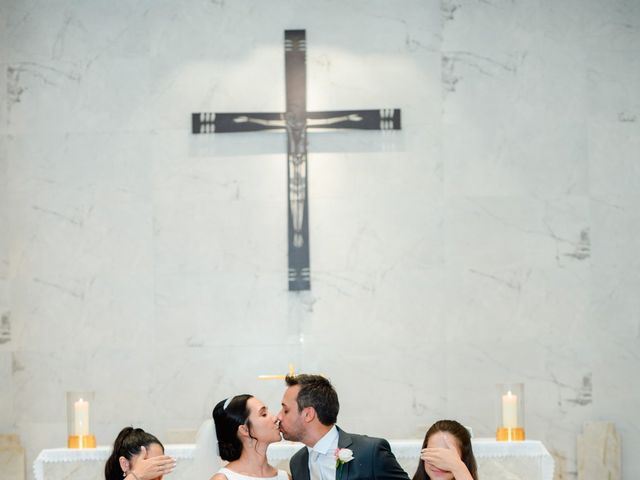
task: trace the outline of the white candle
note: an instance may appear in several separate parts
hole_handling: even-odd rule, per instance
[[[89,433],[89,402],[85,401],[81,398],[74,403],[74,429],[75,435],[79,436],[88,435]]]
[[[509,390],[507,394],[502,396],[502,426],[505,428],[514,428],[518,427],[518,407],[517,403],[518,399],[517,396],[512,394]]]

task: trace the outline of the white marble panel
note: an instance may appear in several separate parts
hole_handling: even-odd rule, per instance
[[[272,344],[286,345],[299,343],[300,319],[289,307],[286,292],[286,278],[283,272],[258,274],[249,279],[245,273],[221,273],[214,277],[202,274],[177,274],[157,275],[157,299],[155,321],[158,328],[152,333],[158,346],[177,345],[188,347],[233,345],[239,348],[247,345]]]
[[[187,156],[188,147],[185,133],[169,134],[154,139],[154,235],[160,260],[159,271],[177,273],[223,271],[242,271],[258,269],[268,272],[285,269],[286,241],[286,161],[284,153],[271,155]],[[227,254],[235,248],[243,254]],[[182,255],[186,251],[193,253],[188,256]],[[269,261],[264,263],[265,252]]]
[[[638,22],[640,18],[640,6],[637,2],[628,0],[614,0],[606,5],[596,0],[588,0],[581,4],[585,7],[581,11],[581,20],[583,24],[583,33],[588,55],[597,54],[605,52],[612,54],[612,58],[616,57],[616,53],[637,51],[640,47],[640,39],[638,35]],[[618,73],[632,72],[628,67],[620,69]],[[608,107],[603,105],[604,109]]]
[[[640,265],[640,260],[636,253],[637,247],[633,239],[637,238],[640,233],[640,214],[638,207],[640,196],[636,193],[635,195],[617,196],[594,196],[591,201],[591,216],[594,227],[593,240],[593,254],[592,263],[595,268],[605,270],[615,269],[624,271],[638,269]]]
[[[7,44],[6,37],[7,28],[4,27],[6,16],[4,13],[6,7],[0,4],[0,14],[2,18],[0,21],[3,25],[2,31],[0,33],[0,134],[4,139],[4,135],[7,133],[8,113],[8,96],[9,94],[7,86],[7,66],[8,68],[7,57],[8,53],[6,45]]]
[[[615,197],[621,195],[637,196],[637,193],[640,189],[640,169],[638,165],[640,146],[640,122],[634,115],[630,116],[623,112],[619,112],[616,116],[607,121],[599,121],[595,120],[590,124],[589,135],[589,169],[591,173],[590,189],[598,198]],[[640,83],[640,76],[635,80],[634,84]]]
[[[309,337],[304,343],[315,345],[322,352],[317,361],[329,359],[339,352],[365,351],[369,354],[379,351],[381,356],[392,358],[422,347],[422,343],[436,341],[442,334],[442,322],[447,316],[445,299],[436,287],[443,282],[441,270],[415,269],[404,262],[389,271],[370,274],[364,273],[355,277],[351,271],[319,272],[314,295],[313,314],[310,328],[305,332]],[[397,362],[389,360],[400,369],[404,361]]]
[[[595,368],[593,377],[594,401],[594,413],[591,419],[614,422],[622,440],[624,452],[633,452],[640,448],[640,419],[635,412],[635,402],[640,390],[636,376],[629,373],[629,369],[636,365],[640,359],[638,352],[638,345],[640,338],[636,311],[634,328],[623,328],[628,321],[624,313],[614,319],[614,310],[607,315],[608,322],[602,317],[601,329],[596,332],[597,337],[593,351]],[[623,454],[623,478],[632,477],[640,473],[640,466]],[[638,287],[637,274],[634,280],[630,279],[629,288]]]
[[[8,183],[7,160],[7,139],[6,135],[7,131],[6,125],[8,120],[7,111],[7,74],[6,76],[8,50],[6,41],[7,35],[6,20],[8,7],[5,5],[0,5],[0,25],[2,25],[0,33],[0,315],[8,310],[8,286],[7,282],[8,270],[8,253],[9,245],[7,241],[7,233],[9,229],[8,216],[8,205],[7,191]],[[3,348],[2,343],[0,343],[0,348]]]
[[[331,198],[310,199],[310,230],[314,235],[310,248],[312,252],[312,275],[322,272],[349,271],[378,276],[396,268],[411,269],[440,268],[443,263],[444,250],[442,234],[443,212],[440,199],[420,190],[388,193],[382,192],[378,195],[368,194],[356,184],[352,189],[356,196],[351,198],[347,195]]]
[[[11,431],[15,429],[15,412],[13,406],[14,391],[12,365],[12,356],[10,352],[6,351],[0,351],[0,384],[4,385],[0,392],[0,431],[7,432]]]
[[[147,106],[153,102],[150,91],[151,71],[147,58],[98,58],[94,61],[83,58],[90,66],[82,67],[59,65],[60,61],[46,60],[40,63],[11,63],[9,67],[9,90],[17,92],[9,100],[10,115],[9,132],[16,134],[47,131],[69,132],[102,132],[148,130],[153,125],[147,115]],[[75,68],[87,68],[87,72],[78,72]],[[116,95],[108,95],[115,90]]]
[[[445,248],[447,265],[456,268],[464,267],[470,270],[481,270],[485,268],[565,268],[581,270],[589,263],[591,244],[589,204],[585,198],[570,196],[554,198],[492,196],[488,197],[450,197],[445,207]]]
[[[640,338],[640,319],[637,314],[640,309],[640,299],[635,294],[640,286],[640,271],[635,268],[623,269],[611,268],[607,269],[598,268],[592,282],[591,305],[590,309],[592,314],[595,332],[607,339],[631,342]]]
[[[148,296],[152,283],[150,258],[154,251],[150,248],[152,235],[148,140],[147,136],[107,134],[62,136],[52,135],[12,137],[9,147],[11,222],[12,304],[12,316],[16,331],[16,347],[47,350],[76,345],[89,348],[107,341],[136,345],[135,332],[151,322],[153,299]],[[118,330],[132,329],[131,335],[122,336]]]
[[[451,341],[457,340],[476,341],[483,347],[492,347],[498,342],[516,341],[527,337],[536,338],[572,335],[581,338],[588,338],[592,327],[589,308],[589,278],[562,269],[552,270],[524,269],[505,270],[497,269],[480,271],[451,271],[446,280],[446,338]]]
[[[549,3],[539,5],[532,2],[501,2],[491,3],[453,2],[455,8],[444,25],[442,50],[443,112],[443,149],[445,180],[445,191],[452,194],[493,195],[533,194],[538,195],[581,194],[586,192],[588,183],[585,134],[586,93],[585,89],[584,54],[581,47],[579,33],[580,22],[572,14],[579,2],[572,1],[557,5]]]
[[[620,18],[607,20],[602,19],[593,20],[594,37],[589,39],[589,68],[588,73],[589,87],[588,146],[590,181],[590,192],[600,198],[625,195],[636,195],[640,188],[640,139],[640,93],[637,87],[640,82],[640,40],[633,38],[632,32],[637,31],[621,12]],[[617,32],[612,34],[615,25],[621,25]]]
[[[10,132],[17,133],[40,131],[107,131],[120,130],[130,126],[137,105],[148,102],[150,80],[148,31],[145,37],[144,5],[131,6],[124,2],[107,7],[91,3],[75,6],[61,2],[33,3],[10,9],[8,21],[10,25],[7,35],[9,48],[8,78],[10,119]]]
[[[404,107],[403,83],[414,86],[421,80],[419,69],[426,65],[415,61],[429,55],[437,68],[436,45],[440,44],[435,28],[425,28],[426,25],[438,26],[438,16],[428,14],[438,10],[435,2],[405,2],[408,8],[417,13],[410,19],[399,18],[396,8],[383,2],[366,3],[376,13],[360,15],[358,28],[377,33],[373,35],[354,36],[352,14],[359,9],[354,5],[309,4],[302,9],[285,0],[267,3],[255,2],[218,6],[193,2],[186,9],[183,5],[164,7],[175,10],[169,17],[162,7],[152,13],[155,30],[165,32],[163,36],[154,36],[152,42],[157,53],[152,67],[163,88],[157,90],[150,106],[152,118],[166,128],[184,129],[183,106],[190,111],[202,111],[214,108],[218,111],[283,111],[285,100],[283,58],[283,29],[306,27],[308,43],[308,109],[326,109]],[[326,13],[330,7],[344,12],[333,16],[330,29],[326,29]],[[190,42],[177,32],[186,27],[190,32]],[[270,29],[256,29],[255,25],[267,21]],[[413,69],[413,75],[398,75],[407,68]],[[375,90],[378,101],[372,106],[370,97]],[[178,61],[170,65],[163,61],[165,56]],[[436,100],[437,90],[433,89],[426,93]]]
[[[7,191],[8,189],[9,181],[7,165],[8,165],[6,144],[7,139],[6,135],[0,133],[0,351],[8,350],[12,338],[11,325],[11,316],[9,300],[9,251],[10,247],[9,238],[10,225],[9,220],[9,200]],[[0,94],[0,101],[3,99]]]

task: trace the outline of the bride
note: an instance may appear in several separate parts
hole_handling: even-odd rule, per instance
[[[213,480],[244,480],[257,478],[279,480],[291,480],[289,474],[270,465],[267,460],[266,452],[269,444],[279,442],[281,438],[277,420],[262,402],[251,395],[244,394],[235,396],[219,402],[213,410],[213,421],[207,421],[199,430],[196,451],[196,461],[198,465],[198,474],[200,479],[209,478]],[[216,451],[221,459],[229,463],[220,469],[221,463],[217,457]],[[210,475],[218,469],[217,473]]]

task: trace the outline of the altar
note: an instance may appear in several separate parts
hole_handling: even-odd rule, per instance
[[[530,440],[519,442],[497,442],[492,439],[472,439],[473,449],[478,465],[478,471],[480,479],[503,480],[553,480],[554,462],[552,457],[540,441]],[[110,453],[112,447],[103,446],[93,449],[48,449],[41,451],[33,465],[35,480],[57,480],[62,478],[70,480],[104,480],[104,464]],[[191,444],[176,445],[165,445],[167,454],[176,458],[177,464],[175,471],[165,478],[169,480],[193,480],[194,456],[195,446]],[[412,477],[418,464],[422,440],[391,440],[390,444],[393,452],[403,468]],[[271,463],[281,469],[288,471],[288,460],[302,445],[298,443],[282,441],[269,447],[268,456]]]

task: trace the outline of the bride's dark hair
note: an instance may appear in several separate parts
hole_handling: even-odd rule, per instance
[[[247,394],[242,394],[219,402],[214,408],[212,414],[215,426],[220,456],[225,461],[233,461],[239,458],[243,447],[238,435],[238,428],[242,425],[247,425],[251,436],[251,425],[249,419],[250,412],[247,403],[254,396]]]

